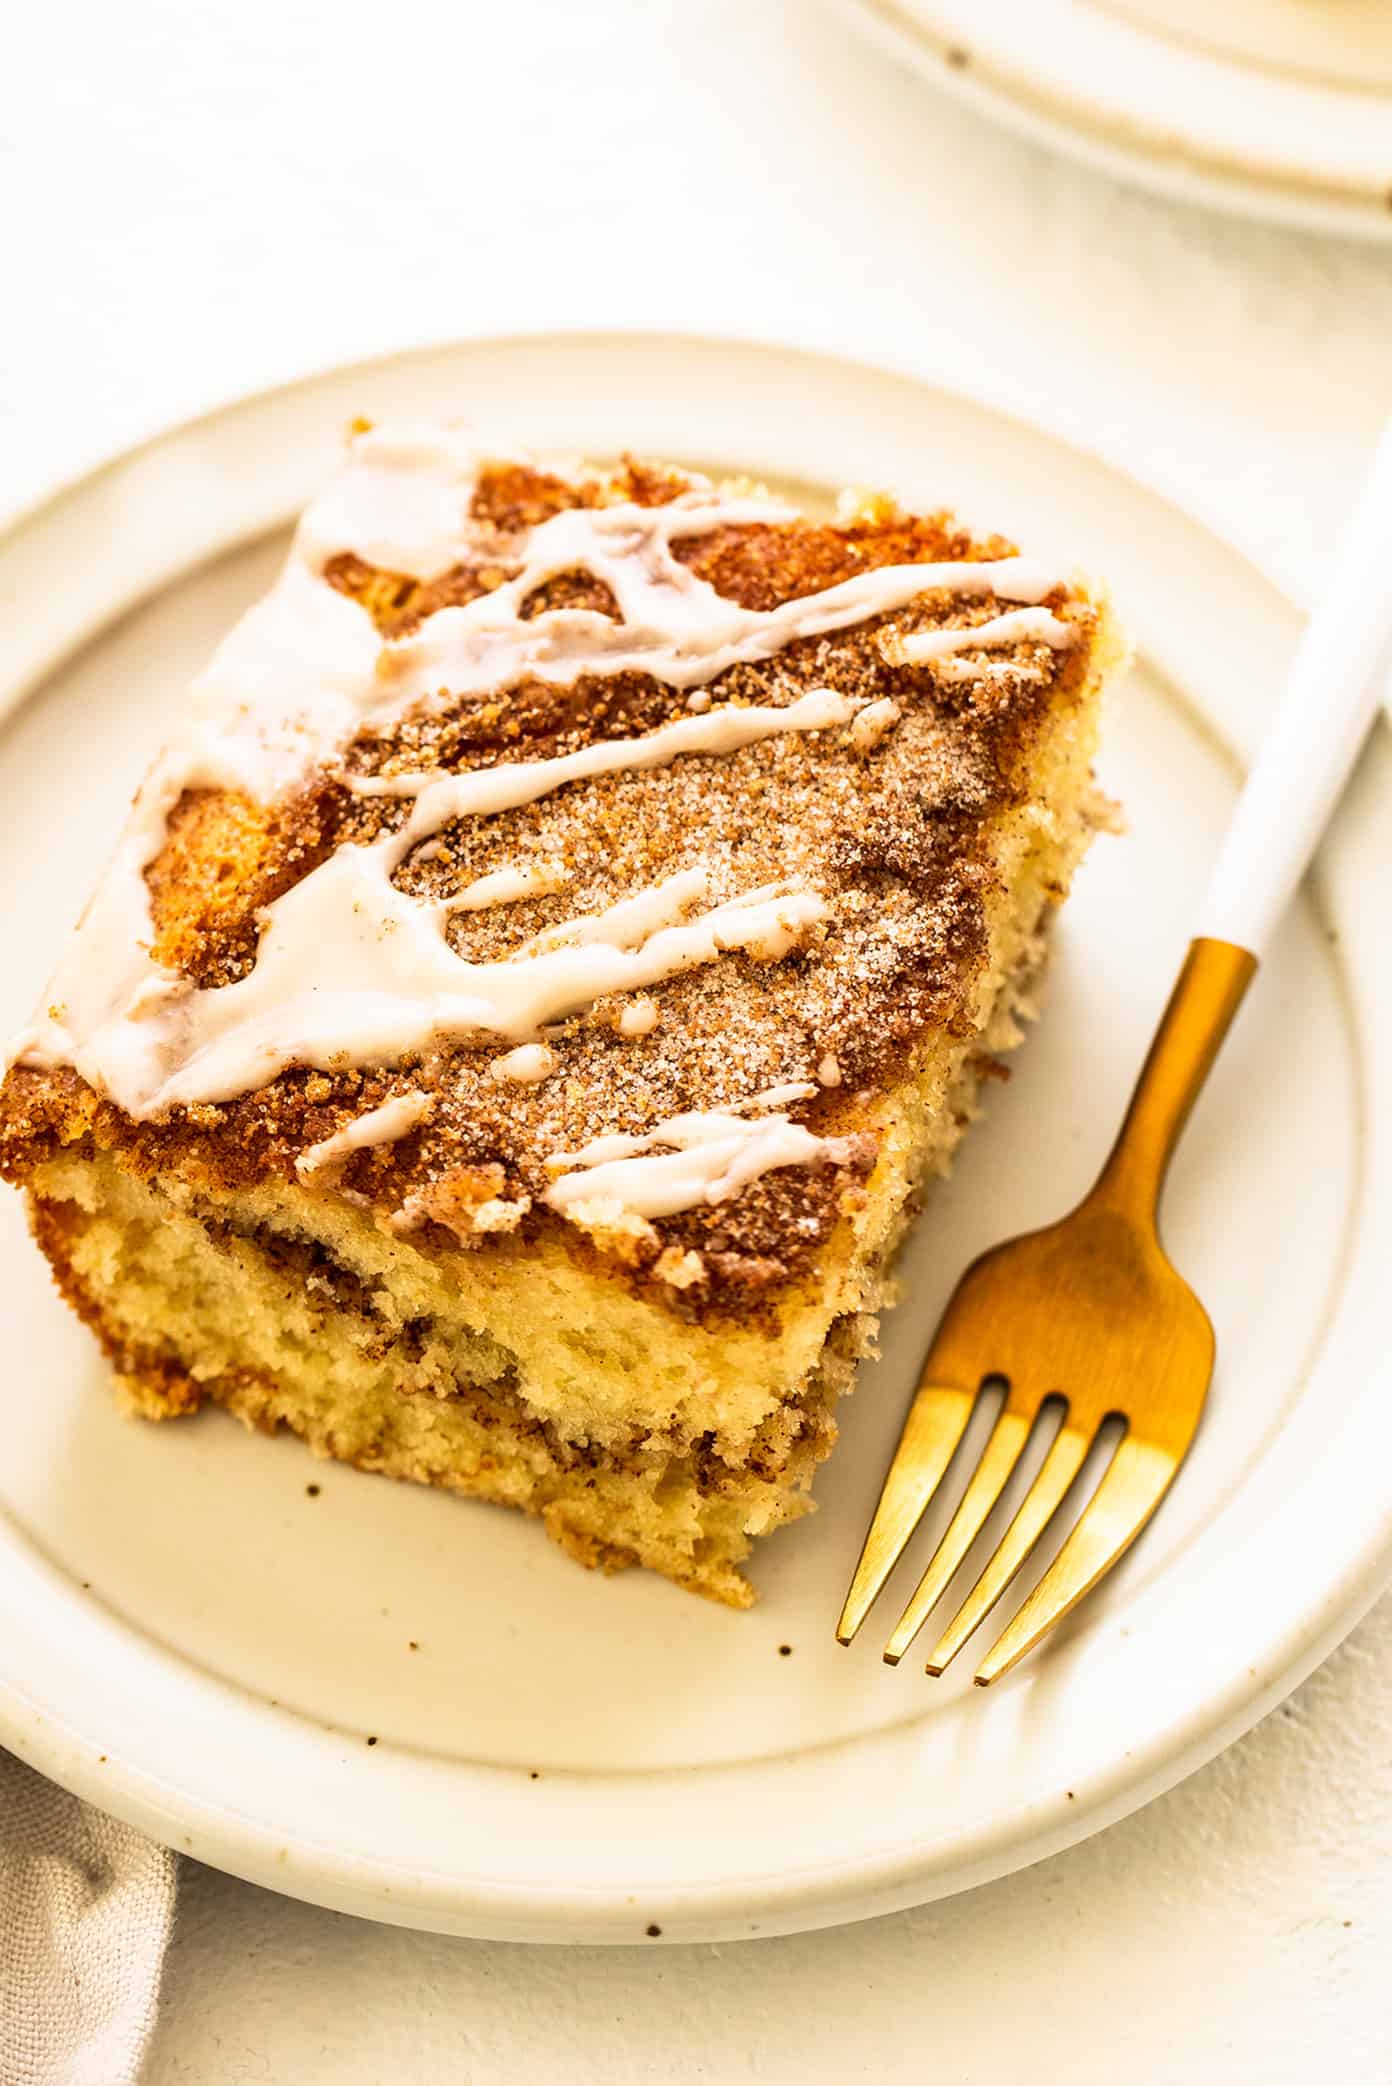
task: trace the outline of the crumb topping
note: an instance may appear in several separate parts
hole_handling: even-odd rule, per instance
[[[733,751],[593,776],[492,816],[454,819],[407,855],[393,877],[402,894],[442,907],[506,871],[519,896],[448,911],[448,948],[470,964],[511,964],[574,938],[574,926],[683,872],[701,870],[712,907],[765,887],[816,894],[825,911],[773,959],[755,943],[631,993],[604,995],[508,1052],[494,1040],[426,1047],[392,1064],[288,1069],[255,1091],[136,1123],[64,1067],[15,1066],[0,1101],[0,1161],[13,1176],[71,1135],[118,1145],[140,1171],[174,1165],[229,1185],[294,1172],[307,1153],[332,1145],[331,1191],[356,1194],[404,1234],[474,1242],[561,1227],[575,1250],[625,1267],[688,1311],[759,1294],[805,1267],[855,1198],[874,1160],[877,1099],[931,1034],[968,1034],[1001,820],[1026,802],[1043,723],[1084,687],[1094,609],[1081,590],[1059,585],[1043,604],[1078,640],[1065,650],[1026,633],[1003,649],[929,654],[914,638],[990,624],[1001,604],[933,587],[900,608],[730,667],[694,693],[633,672],[454,694],[362,730],[292,793],[266,803],[233,788],[188,789],[171,809],[164,844],[146,870],[156,961],[198,989],[229,987],[252,972],[266,909],[347,843],[370,843],[404,826],[411,801],[361,793],[362,783],[551,759],[725,705],[787,707],[823,687],[855,702],[850,722],[824,731],[773,735]],[[547,1209],[548,1159],[617,1133],[640,1137],[684,1111],[740,1108],[755,1094],[803,1082],[809,1093],[788,1112],[817,1136],[846,1140],[835,1164],[764,1172],[730,1201],[635,1221],[621,1209]],[[487,466],[473,490],[476,549],[444,573],[424,580],[380,568],[347,547],[326,560],[322,577],[390,643],[516,579],[526,532],[570,508],[669,503],[695,482],[673,470],[627,461],[618,470],[565,476],[512,462]],[[840,526],[800,518],[724,528],[673,543],[677,558],[723,597],[747,610],[769,611],[881,566],[1012,557],[1003,538],[973,539],[946,516],[907,517],[888,499],[860,495]],[[521,604],[524,620],[559,610],[622,617],[611,587],[574,569],[554,575]],[[370,1111],[387,1111],[394,1133],[382,1142],[332,1142]]]

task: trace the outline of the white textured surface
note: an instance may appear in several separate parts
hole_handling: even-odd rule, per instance
[[[474,1945],[408,1934],[283,1902],[201,1871],[187,1872],[151,2082],[293,2081],[295,2086],[453,2086],[496,2081],[529,2086],[774,2082],[1039,2086],[1308,2086],[1384,2086],[1392,2071],[1386,1968],[1392,1929],[1392,1774],[1387,1737],[1392,1706],[1392,1614],[1386,1605],[1281,1711],[1178,1791],[1070,1853],[955,1900],[847,1929],[781,1940],[647,1953]]]
[[[732,0],[515,0],[504,9],[403,1],[373,22],[324,0],[103,9],[88,1],[9,24],[4,173],[11,286],[0,429],[7,506],[156,424],[297,370],[425,337],[561,323],[641,323],[775,334],[968,377],[1097,433],[1257,550],[1291,584],[1308,587],[1391,388],[1392,268],[1386,254],[1222,220],[1124,191],[995,134],[890,65],[815,6]],[[371,2082],[876,2079],[1115,2081],[1234,2077],[1287,2086],[1325,2074],[1349,2086],[1392,2076],[1386,1969],[1392,1922],[1392,1612],[1387,1602],[1284,1710],[1180,1790],[1088,1845],[969,1897],[849,1931],[731,1948],[608,1954],[476,1946],[387,1931],[277,1900],[201,1871],[188,1873],[150,2081]]]

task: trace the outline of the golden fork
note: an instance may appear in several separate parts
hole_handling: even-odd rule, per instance
[[[1004,1492],[1046,1402],[1063,1404],[1062,1424],[1000,1541],[937,1643],[925,1670],[939,1676],[1002,1596],[1064,1503],[1106,1420],[1126,1427],[1101,1480],[1050,1567],[981,1662],[974,1679],[985,1686],[1008,1670],[1102,1578],[1137,1536],[1164,1497],[1197,1432],[1213,1370],[1216,1340],[1207,1313],[1161,1249],[1156,1216],[1169,1160],[1274,928],[1322,832],[1372,722],[1379,695],[1378,667],[1392,624],[1392,425],[1388,422],[1326,596],[1304,631],[1274,723],[1243,791],[1189,949],[1110,1156],[1088,1198],[1063,1221],[988,1251],[969,1268],[950,1300],[932,1343],[836,1629],[839,1642],[850,1643],[906,1547],[953,1460],[983,1388],[1003,1379],[1005,1396],[977,1465],[883,1656],[896,1665],[946,1590]]]

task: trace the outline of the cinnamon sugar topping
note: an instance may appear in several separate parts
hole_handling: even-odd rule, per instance
[[[304,518],[283,580],[232,636],[199,685],[193,724],[146,781],[116,859],[16,1055],[54,1079],[69,1066],[150,1143],[198,1134],[216,1154],[284,1152],[312,1175],[326,1153],[413,1223],[477,1235],[560,1212],[664,1269],[677,1291],[785,1234],[793,1206],[808,1238],[835,1215],[838,1176],[865,1167],[863,1101],[917,1036],[960,1019],[981,956],[992,822],[1028,794],[1028,755],[1045,704],[1080,684],[1092,611],[1086,598],[1014,551],[870,500],[835,530],[764,497],[636,466],[568,478],[490,459],[449,430],[360,435],[343,478]],[[234,874],[198,882],[161,873],[168,849],[205,850],[222,833]],[[420,1131],[399,1158],[362,1132],[409,1118]]]

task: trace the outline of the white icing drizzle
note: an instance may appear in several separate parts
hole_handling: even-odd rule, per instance
[[[887,633],[880,639],[880,649],[891,665],[916,665],[932,662],[953,653],[1010,646],[1031,640],[1058,650],[1070,648],[1076,635],[1072,626],[1053,615],[1051,611],[1036,606],[1006,613],[974,626],[957,626],[908,634]]]
[[[704,867],[696,866],[642,890],[629,899],[616,902],[601,913],[563,922],[545,930],[527,946],[529,953],[563,945],[584,946],[604,942],[621,949],[636,947],[657,931],[674,924],[708,893],[708,876]]]
[[[656,1003],[649,997],[640,997],[626,1004],[620,1012],[617,1023],[619,1034],[631,1039],[651,1033],[657,1026],[659,1015]]]
[[[15,1048],[32,1063],[72,1066],[136,1118],[245,1094],[296,1063],[330,1069],[392,1061],[439,1038],[503,1038],[520,1046],[498,1062],[539,1063],[538,1030],[610,993],[631,993],[738,949],[777,961],[827,917],[820,893],[765,886],[692,914],[710,895],[700,866],[547,934],[506,962],[468,963],[446,941],[448,916],[558,888],[549,870],[504,864],[445,902],[407,896],[391,880],[406,856],[454,819],[494,816],[591,777],[732,753],[771,736],[847,725],[862,706],[830,689],[812,690],[786,706],[711,704],[706,685],[732,665],[766,659],[791,641],[847,628],[935,590],[1029,604],[978,626],[900,639],[906,660],[1026,640],[1065,644],[1070,628],[1039,607],[1056,577],[1028,559],[880,567],[768,611],[748,611],[719,595],[674,554],[683,539],[735,525],[788,522],[794,512],[777,501],[733,498],[701,485],[663,506],[568,509],[512,541],[470,513],[481,453],[471,438],[445,429],[377,429],[355,440],[345,472],[306,513],[281,580],[227,639],[193,690],[188,723],[145,782],[117,851],[46,994],[46,1008]],[[418,774],[357,781],[361,793],[414,800],[404,826],[369,846],[345,844],[263,912],[256,963],[242,981],[199,989],[151,960],[153,925],[144,871],[163,846],[168,816],[185,789],[232,788],[269,801],[335,759],[363,726],[385,727],[409,709],[447,696],[502,692],[529,676],[555,683],[635,671],[690,693],[684,714],[640,739],[600,741],[568,755],[446,776]],[[632,1150],[602,1163],[658,1169],[666,1209],[679,1175],[716,1200],[773,1164],[811,1163],[832,1146],[776,1114],[753,1125],[734,1113],[673,1119],[702,1127],[666,1154]],[[483,553],[521,569],[491,593],[430,615],[410,638],[383,645],[367,612],[323,579],[325,562],[347,551],[393,571],[427,580]],[[579,568],[611,589],[619,618],[569,608],[523,617],[527,598],[550,579]],[[405,1123],[404,1096],[338,1134],[347,1139],[380,1116]]]
[[[543,1043],[529,1043],[491,1061],[490,1070],[493,1076],[501,1081],[529,1085],[540,1083],[554,1072],[557,1062],[555,1053]]]
[[[573,1153],[559,1155],[551,1163],[567,1167],[545,1192],[546,1203],[563,1213],[585,1214],[612,1207],[649,1221],[702,1204],[714,1204],[730,1199],[760,1175],[781,1167],[843,1163],[850,1156],[851,1140],[819,1137],[780,1111],[753,1118],[731,1111],[691,1111],[667,1119],[639,1137],[617,1134],[598,1138]],[[794,1089],[774,1089],[775,1094],[794,1093],[800,1099],[816,1089],[801,1083]]]
[[[821,689],[784,708],[723,706],[702,717],[682,718],[643,739],[600,742],[569,755],[442,778],[402,776],[378,794],[418,795],[410,820],[371,846],[344,845],[266,910],[254,968],[245,979],[216,989],[198,989],[155,965],[143,945],[151,932],[143,868],[159,844],[169,793],[145,806],[50,987],[47,1010],[18,1043],[30,1063],[70,1063],[135,1117],[150,1116],[176,1105],[231,1100],[297,1063],[328,1069],[395,1060],[439,1037],[502,1036],[517,1040],[611,992],[641,989],[742,947],[763,960],[777,960],[826,915],[825,901],[816,893],[749,892],[681,925],[665,924],[706,890],[706,871],[694,868],[572,927],[572,945],[538,950],[521,960],[472,965],[456,955],[443,936],[451,904],[413,899],[391,883],[392,874],[412,848],[454,817],[489,815],[531,801],[589,773],[652,767],[681,753],[724,752],[788,730],[811,731],[848,720],[856,707],[849,699]],[[142,926],[133,935],[127,922],[137,907]]]
[[[545,1163],[554,1170],[591,1167],[645,1152],[655,1145],[680,1143],[683,1139],[668,1132],[683,1133],[688,1126],[698,1126],[742,1121],[755,1109],[781,1110],[792,1102],[813,1097],[819,1089],[811,1080],[776,1085],[742,1101],[730,1102],[720,1111],[686,1111],[667,1119],[640,1135],[619,1132],[602,1135],[573,1151],[552,1154]]]
[[[795,1101],[812,1098],[817,1093],[817,1087],[811,1080],[786,1082],[763,1090],[746,1101],[726,1104],[727,1112],[743,1115],[753,1108],[780,1109]]]
[[[857,751],[867,752],[872,750],[899,721],[901,714],[899,707],[892,698],[883,698],[867,705],[858,712],[851,725],[851,740]]]
[[[452,951],[440,931],[439,908],[421,906],[391,884],[378,850],[346,846],[269,908],[252,973],[237,984],[197,991],[170,979],[152,1012],[139,1021],[120,1015],[83,1050],[78,1070],[105,1072],[107,1087],[131,1115],[153,1115],[173,1106],[227,1100],[260,1086],[294,1063],[335,1070],[350,1064],[389,1063],[440,1038],[533,1038],[539,1028],[610,993],[644,988],[742,947],[766,957],[785,949],[826,915],[825,901],[810,892],[747,906],[728,904],[653,934],[632,950],[601,941],[542,952],[525,960],[470,964]]]
[[[940,683],[964,684],[999,683],[1022,679],[1039,683],[1045,678],[1044,671],[1038,664],[1002,659],[985,658],[959,654],[940,658],[933,662],[934,677]]]
[[[571,782],[623,771],[640,771],[667,765],[679,756],[726,755],[762,740],[790,732],[812,732],[850,722],[859,707],[849,696],[825,688],[809,690],[787,706],[725,704],[701,715],[681,717],[638,739],[598,740],[570,754],[528,763],[507,763],[457,774],[418,772],[352,779],[353,790],[366,797],[416,798],[414,811],[396,838],[399,860],[452,819],[495,815],[534,802]]]
[[[672,553],[672,542],[721,526],[788,517],[764,503],[722,501],[718,495],[691,494],[654,510],[626,506],[562,512],[537,528],[529,539],[526,566],[515,579],[464,606],[441,608],[413,635],[386,649],[377,676],[399,707],[432,702],[443,689],[451,696],[509,689],[525,678],[568,685],[584,674],[643,673],[681,690],[705,684],[734,665],[767,659],[796,639],[828,634],[898,608],[932,589],[1037,603],[1057,582],[1032,559],[874,567],[818,592],[763,611],[745,609],[720,595]],[[580,568],[609,585],[623,620],[589,610],[558,609],[523,620],[520,611],[530,595],[549,580]]]
[[[233,787],[265,802],[300,783],[318,764],[331,758],[372,714],[381,694],[375,676],[382,645],[370,618],[358,604],[317,577],[293,551],[272,590],[244,616],[224,640],[192,687],[190,724],[168,748],[161,764],[181,788]]]
[[[391,1099],[354,1120],[326,1139],[312,1146],[296,1159],[296,1172],[302,1180],[309,1180],[326,1169],[335,1167],[358,1150],[395,1141],[417,1127],[431,1108],[429,1095],[413,1090]]]
[[[477,541],[479,534],[468,514],[484,451],[473,431],[457,427],[399,424],[368,428],[350,442],[346,464],[305,513],[296,532],[296,552],[305,565],[317,572],[333,556],[350,551],[367,563],[424,581],[448,572]]]
[[[442,902],[447,913],[482,910],[515,902],[524,898],[549,894],[560,888],[566,880],[565,873],[556,865],[544,866],[507,866],[473,880],[463,891]]]

